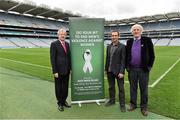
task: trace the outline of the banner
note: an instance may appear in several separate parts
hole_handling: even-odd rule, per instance
[[[72,104],[73,102],[74,101],[84,101],[95,100],[104,99],[104,19],[98,18],[97,19],[91,18],[76,18],[71,17],[73,18],[69,18],[69,32],[70,38],[71,60],[72,73],[71,80],[71,94]]]

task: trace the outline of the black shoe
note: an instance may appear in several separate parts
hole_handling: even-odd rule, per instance
[[[120,106],[121,112],[126,112],[126,107],[125,106],[121,106],[121,108]]]
[[[105,102],[105,106],[110,106],[115,104],[115,101],[113,101],[109,100],[106,104]]]
[[[62,105],[68,108],[72,108],[71,107],[65,100],[65,103]]]
[[[64,108],[63,105],[58,105],[58,110],[62,112],[63,110],[64,112]]]

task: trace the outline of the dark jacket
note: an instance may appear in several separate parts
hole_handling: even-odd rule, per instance
[[[125,70],[125,64],[126,54],[126,50],[125,45],[124,45],[119,42],[118,41],[117,48],[114,53],[112,59],[112,70],[113,74],[118,75],[120,73],[124,74]],[[112,46],[112,42],[108,47],[107,45],[106,58],[105,71],[109,72],[108,71],[108,70],[110,62],[110,51]]]
[[[59,73],[61,75],[65,75],[70,73],[71,66],[70,55],[69,45],[66,41],[65,43],[67,51],[67,52],[66,54],[62,45],[59,40],[52,42],[50,48],[50,57],[52,68],[52,72],[55,73]]]
[[[146,71],[150,71],[153,65],[155,57],[153,44],[151,40],[151,38],[142,36],[141,39],[141,56],[142,66],[144,66],[144,70]],[[133,43],[134,39],[132,38],[128,40],[126,46],[126,62],[127,72],[130,68],[131,56],[131,50]]]

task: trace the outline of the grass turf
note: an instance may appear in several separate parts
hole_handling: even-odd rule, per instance
[[[72,109],[65,108],[65,112],[59,112],[56,107],[56,102],[54,94],[54,85],[52,82],[44,81],[38,78],[34,77],[15,71],[3,68],[0,67],[0,71],[1,79],[0,78],[1,88],[0,86],[1,92],[0,97],[4,99],[0,99],[0,119],[74,119],[128,119],[134,119],[132,118],[139,119],[167,119],[169,118],[163,116],[152,113],[151,114],[150,112],[148,117],[141,116],[140,109],[135,110],[137,111],[131,112],[121,113],[120,110],[118,103],[117,104],[110,107],[106,107],[103,105],[98,106],[94,103],[90,104],[83,104],[81,108],[76,104],[77,105],[72,105]],[[69,99],[67,100],[70,100],[70,96]]]
[[[41,48],[26,49],[22,48],[23,49],[1,49],[0,52],[0,58],[5,58],[7,59],[0,59],[0,66],[6,68],[24,73],[33,76],[40,78],[44,80],[52,81],[51,69],[35,66],[37,65],[41,65],[46,67],[50,67],[49,54],[49,49]],[[179,94],[180,86],[180,81],[179,83],[180,77],[179,71],[180,67],[180,63],[178,63],[154,88],[149,88],[149,110],[162,115],[178,119],[179,117],[180,119],[180,102],[179,104],[180,98],[180,92]],[[151,72],[150,80],[149,84],[151,84],[165,72],[179,57],[180,59],[180,47],[155,47],[156,58],[154,66]],[[129,100],[129,84],[125,84],[126,94],[126,101],[128,104]],[[108,97],[108,84],[106,79],[105,82],[105,96]],[[23,62],[30,63],[29,65],[11,61],[5,60],[9,59]],[[127,76],[126,79],[124,80],[127,80]],[[31,65],[34,64],[36,65]]]

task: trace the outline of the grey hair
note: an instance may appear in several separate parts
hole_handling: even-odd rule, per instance
[[[142,25],[138,24],[136,24],[131,27],[131,32],[133,32],[134,27],[139,27],[141,30],[141,34],[143,32],[143,28]]]
[[[66,32],[64,33],[68,32],[66,30],[61,28],[61,30],[60,28],[57,32],[58,35],[60,32]]]

